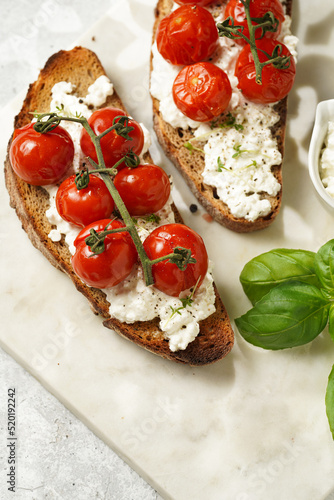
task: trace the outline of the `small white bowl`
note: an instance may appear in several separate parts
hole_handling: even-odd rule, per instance
[[[310,143],[308,156],[309,174],[316,191],[327,208],[334,211],[334,198],[328,194],[321,180],[319,171],[321,150],[323,149],[325,138],[327,134],[328,126],[329,121],[334,121],[334,99],[323,101],[318,104],[316,110],[315,121]]]

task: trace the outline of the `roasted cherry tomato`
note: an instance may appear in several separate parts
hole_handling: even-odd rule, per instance
[[[33,129],[33,124],[31,123],[15,131],[11,145],[9,154],[12,167],[16,174],[22,179],[28,183],[41,186],[57,183],[64,178],[67,171],[72,164],[74,156],[74,147],[72,139],[66,130],[60,126],[49,132],[41,134]]]
[[[188,227],[182,224],[168,224],[156,228],[146,239],[143,244],[148,257],[152,260],[172,253],[175,247],[181,247],[191,249],[191,256],[196,259],[196,263],[190,263],[184,271],[180,270],[175,264],[171,263],[167,260],[157,263],[152,266],[152,270],[155,287],[167,294],[173,296],[178,296],[183,291],[195,286],[198,280],[198,286],[202,283],[208,268],[208,255],[202,238],[194,231]]]
[[[202,122],[208,121],[213,119],[225,111],[229,103],[232,93],[230,82],[228,77],[223,70],[211,63],[207,62],[200,62],[195,64],[184,67],[175,78],[173,86],[173,94],[174,102],[181,112],[191,119]]]
[[[170,194],[170,182],[168,177],[164,170],[156,165],[148,164],[144,164],[134,168],[126,167],[118,172],[114,179],[114,184],[118,191],[129,213],[134,216],[139,216],[153,213],[158,211],[164,206],[168,199]]]
[[[118,232],[107,235],[104,240],[105,250],[101,253],[97,255],[93,255],[93,253],[85,242],[90,233],[90,229],[94,229],[98,232],[103,231],[109,223],[108,229],[114,229],[124,227],[123,222],[116,220],[105,219],[91,224],[82,230],[78,235],[74,242],[76,251],[71,260],[74,271],[87,285],[99,288],[106,288],[115,286],[126,278],[131,272],[135,263],[137,262],[137,250],[128,232]]]
[[[75,181],[75,174],[64,180],[57,191],[56,198],[56,207],[59,214],[66,221],[80,227],[84,227],[93,222],[110,217],[114,208],[114,201],[108,189],[102,179],[94,175],[90,175],[89,179],[89,183],[87,187],[79,190],[76,186]]]
[[[134,128],[128,134],[131,139],[129,140],[122,136],[117,134],[115,130],[113,130],[104,136],[100,142],[103,155],[106,167],[110,168],[131,150],[138,155],[141,153],[144,143],[144,135],[141,127],[135,120],[131,119],[128,122],[128,126]],[[119,116],[127,116],[123,109],[107,107],[96,111],[92,114],[88,121],[95,134],[99,135],[113,125],[113,120]],[[80,143],[83,153],[97,162],[97,157],[94,145],[85,129],[83,129],[81,135]],[[124,166],[124,162],[120,165]],[[117,118],[116,122],[120,121]]]
[[[216,25],[212,15],[205,8],[195,5],[184,5],[174,11],[160,22],[157,32],[156,38],[158,51],[170,63],[176,65],[183,65],[192,64],[208,58],[212,54],[216,47],[218,38],[218,33]]]
[[[241,90],[244,96],[251,101],[264,104],[272,103],[283,99],[290,91],[293,85],[296,71],[294,59],[285,45],[271,39],[257,40],[256,44],[259,49],[259,59],[261,63],[268,59],[262,50],[271,55],[275,47],[278,45],[282,48],[282,55],[286,56],[290,54],[290,66],[286,69],[280,69],[276,68],[271,64],[264,66],[262,72],[262,84],[257,84],[255,79],[256,75],[254,62],[249,45],[245,46],[240,53],[236,65],[235,74],[239,81],[238,86]]]
[[[271,11],[279,23],[276,31],[268,31],[265,33],[265,37],[270,38],[277,38],[281,31],[281,25],[285,18],[282,3],[278,0],[252,0],[250,3],[250,14],[252,18],[262,18],[267,12]],[[228,17],[233,17],[235,25],[240,25],[244,27],[243,34],[249,39],[249,31],[243,4],[238,0],[230,0],[226,6],[224,15],[225,19]],[[261,37],[261,30],[258,29],[255,33],[256,40]],[[245,44],[245,40],[236,38],[236,41]],[[258,24],[254,22],[253,24]]]
[[[217,1],[215,0],[175,0],[175,3],[180,4],[178,5],[194,4],[202,6],[205,6],[213,3]]]

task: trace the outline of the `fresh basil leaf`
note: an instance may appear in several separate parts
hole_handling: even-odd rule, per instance
[[[272,289],[248,312],[235,320],[240,333],[244,339],[254,345],[267,349],[278,350],[303,345],[313,340],[325,328],[328,318],[330,303],[322,294],[318,288],[307,283],[297,282],[290,282],[279,285]]]
[[[322,286],[327,290],[334,292],[334,238],[325,244],[320,248],[315,256],[314,267],[315,267],[315,271]]]
[[[333,367],[329,376],[328,381],[325,400],[326,404],[326,411],[329,423],[333,438],[334,440],[334,364]]]
[[[330,308],[329,313],[329,332],[332,339],[334,342],[334,306],[333,304]]]
[[[271,251],[264,253],[254,258],[246,264],[241,273],[240,280],[245,293],[252,303],[254,304],[270,291],[274,287],[282,283],[292,280],[296,280],[319,286],[319,282],[314,269],[314,263],[315,253],[310,251],[287,249],[276,249]]]

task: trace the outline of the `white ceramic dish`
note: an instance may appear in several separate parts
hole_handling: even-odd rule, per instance
[[[332,212],[334,212],[334,199],[326,190],[320,177],[319,167],[321,151],[322,150],[327,132],[329,120],[330,121],[334,119],[334,99],[330,99],[319,103],[316,108],[315,121],[310,143],[308,159],[310,177],[318,195],[325,206]]]

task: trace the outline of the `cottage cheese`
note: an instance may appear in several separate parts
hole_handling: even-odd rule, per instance
[[[213,281],[211,272],[207,273],[206,277],[194,296],[192,305],[179,309],[183,305],[178,298],[168,296],[153,286],[145,286],[141,269],[139,265],[128,278],[115,287],[106,290],[107,299],[110,303],[110,314],[121,321],[131,323],[137,320],[148,321],[160,316],[159,326],[169,340],[169,347],[171,351],[175,351],[186,348],[189,343],[195,339],[199,332],[199,321],[215,312],[215,293],[212,285]],[[172,314],[177,308],[180,312]]]
[[[51,230],[48,236],[51,240],[55,242],[60,241],[63,235],[65,235],[65,241],[69,248],[70,253],[73,255],[75,251],[74,241],[81,229],[74,225],[68,222],[61,218],[56,208],[55,200],[58,187],[53,185],[54,186],[44,186],[47,190],[49,194],[50,200],[50,207],[46,212],[46,216],[49,222],[57,228]]]
[[[234,128],[212,129],[207,125],[191,120],[181,113],[174,102],[171,90],[175,77],[183,66],[174,66],[164,60],[158,51],[156,43],[152,46],[153,62],[150,91],[153,97],[160,101],[160,111],[164,120],[175,128],[191,128],[195,130],[195,136],[204,144],[203,149],[205,153],[205,166],[202,176],[205,184],[215,187],[219,198],[227,205],[233,216],[251,221],[269,214],[272,209],[270,201],[262,193],[275,197],[282,188],[271,171],[272,165],[278,165],[283,161],[276,142],[272,137],[270,129],[279,119],[279,115],[273,109],[273,105],[264,105],[247,102],[237,87],[238,81],[234,74],[236,60],[241,47],[226,37],[220,37],[217,50],[211,61],[227,73],[232,87],[232,96],[227,110],[236,118],[236,123],[243,125],[243,131]],[[291,18],[286,16],[279,39],[289,48],[292,56],[296,58],[296,47],[298,39],[292,35],[290,30]],[[245,152],[236,157],[237,147]],[[221,163],[224,168],[218,168],[218,157]],[[222,21],[222,17],[215,22]]]
[[[270,201],[262,196],[263,191],[275,197],[280,190],[281,186],[271,172],[271,166],[280,164],[282,159],[275,142],[272,138],[268,125],[271,117],[252,106],[248,106],[246,114],[253,118],[245,120],[243,131],[232,128],[216,131],[204,145],[205,157],[205,168],[203,174],[203,178],[207,184],[216,187],[219,198],[223,200],[228,200],[228,205],[232,214],[236,217],[243,217],[247,220],[254,221],[257,217],[267,215],[271,210]],[[244,117],[244,113],[239,113]]]
[[[94,111],[91,107],[95,108],[102,105],[106,100],[107,97],[113,94],[113,85],[105,75],[101,75],[88,89],[88,93],[86,97],[80,97],[75,94],[75,86],[70,82],[60,82],[54,85],[52,92],[52,98],[50,106],[50,112],[56,112],[62,116],[75,117],[79,115],[88,119]],[[50,207],[46,213],[49,222],[57,227],[50,232],[49,236],[52,241],[60,241],[62,234],[66,235],[65,240],[72,255],[76,252],[73,243],[80,229],[73,225],[63,220],[58,213],[55,202],[57,186],[53,185],[45,187],[49,194],[50,198]],[[74,153],[73,168],[74,172],[78,172],[85,159],[80,147],[80,138],[82,127],[80,123],[63,120],[60,125],[71,135],[74,145],[75,155]],[[151,142],[150,134],[146,127],[141,123],[141,127],[144,133],[144,143],[141,157],[147,152]]]
[[[320,158],[320,166],[319,171],[321,179],[326,191],[328,192],[330,196],[334,197],[334,122],[330,121],[328,124],[327,134],[325,140],[325,148],[322,150]]]
[[[129,277],[121,283],[110,289],[104,289],[110,306],[109,311],[111,316],[123,322],[132,323],[139,320],[146,321],[159,317],[160,321],[159,325],[168,340],[171,351],[175,351],[186,348],[189,342],[193,341],[199,332],[199,322],[215,312],[215,296],[211,271],[211,267],[203,282],[194,295],[192,305],[181,309],[182,304],[179,299],[162,293],[153,286],[146,287],[141,266],[137,265]],[[112,84],[104,77],[100,77],[90,88],[86,97],[79,97],[74,94],[75,88],[71,83],[63,82],[57,83],[54,87],[52,93],[51,111],[60,112],[65,116],[74,116],[80,114],[88,119],[93,111],[88,106],[100,106],[113,91]],[[50,207],[46,213],[49,222],[57,228],[50,230],[49,237],[52,241],[60,241],[63,234],[72,256],[75,252],[74,241],[81,229],[61,219],[57,211],[55,201],[57,186],[46,186],[50,199]],[[160,219],[160,223],[147,222],[144,218],[137,218],[137,225],[138,233],[142,241],[160,224],[174,223],[174,214],[172,208],[172,199],[170,198],[164,207],[156,214]],[[66,128],[72,137],[75,148],[74,170],[78,171],[83,160],[80,148],[80,137],[82,125],[72,122],[62,121],[61,125]],[[141,123],[144,133],[144,147],[140,157],[146,152],[150,144],[150,135],[147,129]],[[179,313],[172,314],[174,309],[179,309]],[[187,296],[187,291],[182,295]]]

